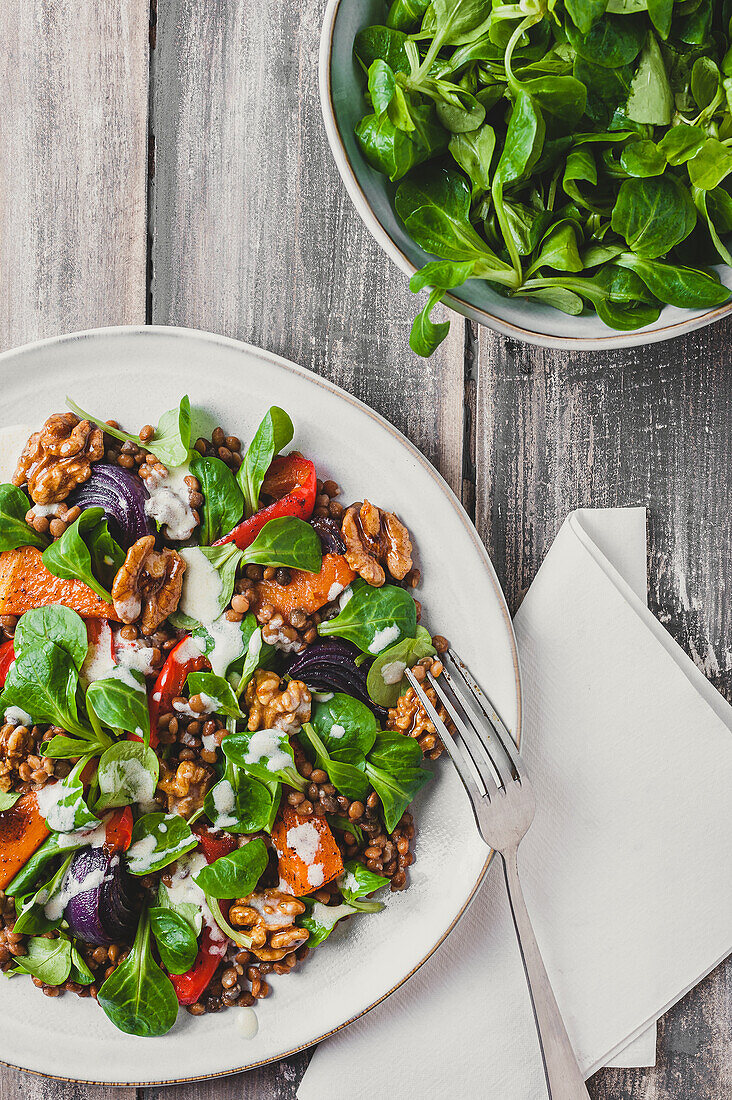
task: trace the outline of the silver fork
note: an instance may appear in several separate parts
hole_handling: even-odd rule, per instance
[[[452,737],[423,688],[410,669],[406,671],[407,677],[434,724],[468,794],[479,832],[484,842],[502,856],[509,900],[536,1023],[549,1097],[553,1100],[588,1100],[589,1096],[572,1048],[541,957],[524,899],[517,868],[517,850],[535,815],[535,797],[522,760],[511,735],[492,704],[455,651],[451,649],[442,657],[444,671],[439,681],[429,671],[426,678],[455,725],[456,733]],[[443,678],[451,690],[449,695],[442,683]]]

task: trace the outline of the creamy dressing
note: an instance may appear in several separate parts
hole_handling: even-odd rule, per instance
[[[177,713],[189,718],[197,719],[202,716],[191,708],[188,702],[175,700],[173,702],[173,707],[176,712]]]
[[[144,683],[140,683],[132,673],[129,667],[120,664],[114,666],[110,674],[110,678],[119,680],[133,690],[144,694],[146,690]]]
[[[359,885],[355,875],[351,872],[347,872],[340,881],[341,889],[346,890],[353,894],[358,890]]]
[[[99,637],[95,644],[89,647],[87,654],[81,669],[81,675],[84,681],[89,684],[95,681],[108,678],[116,666],[113,650],[113,643],[112,632],[108,622],[104,621],[102,625]]]
[[[32,727],[32,716],[18,706],[9,706],[5,711],[5,722],[18,726]]]
[[[33,502],[30,505],[35,516],[39,518],[44,517],[55,516],[58,506],[57,502],[44,505]],[[111,565],[111,561],[107,563]]]
[[[206,654],[213,672],[217,675],[225,677],[228,666],[242,654],[242,637],[240,624],[226,619],[224,614],[211,621],[199,620],[212,640],[214,648]],[[205,640],[198,637],[192,640],[196,647],[195,654],[206,653]]]
[[[323,692],[311,691],[311,698],[317,702],[323,703],[332,700],[334,696],[334,692]]]
[[[100,779],[100,787],[104,793],[122,789],[126,792],[133,803],[146,802],[152,800],[155,792],[156,785],[154,776],[146,769],[138,759],[131,758],[112,761],[107,767],[103,785]],[[143,731],[137,731],[139,736]]]
[[[122,638],[118,630],[114,638],[116,656],[118,665],[125,667],[133,671],[141,672],[146,677],[155,673],[152,663],[153,655],[153,648],[149,646],[144,646],[135,641],[128,641]]]
[[[344,590],[344,586],[338,582],[334,582],[331,586],[328,592],[327,598],[328,602],[335,600]]]
[[[214,824],[217,829],[225,829],[235,824],[237,819],[231,813],[235,806],[235,793],[232,784],[227,780],[222,780],[213,788],[212,797],[217,816]]]
[[[331,726],[330,733],[330,737],[334,739],[341,739],[345,734],[345,729],[343,726],[336,723]]]
[[[179,553],[186,565],[179,608],[180,611],[203,624],[216,620],[220,616],[221,581],[219,573],[198,547],[181,548]]]
[[[154,834],[149,834],[132,844],[127,853],[127,859],[130,869],[136,874],[146,874],[156,861],[155,857],[158,849],[157,839]],[[183,851],[190,843],[190,837],[186,837],[175,846],[165,846],[166,853],[174,854]]]
[[[294,922],[294,915],[280,912],[274,905],[261,895],[255,893],[248,898],[246,904],[256,910],[262,916],[266,929],[275,930],[291,926]]]
[[[212,942],[221,943],[226,937],[216,923],[207,902],[203,891],[193,879],[208,863],[203,853],[194,852],[184,859],[179,860],[172,876],[170,885],[166,887],[171,904],[175,906],[183,904],[193,904],[201,911],[203,920],[209,928]]]
[[[407,667],[406,662],[395,660],[382,665],[381,676],[385,684],[389,685],[393,685],[400,682],[403,677]]]
[[[307,878],[308,882],[313,888],[317,888],[323,885],[325,876],[323,866],[319,864],[313,864],[308,867]]]
[[[250,1007],[236,1007],[229,1010],[229,1018],[233,1017],[237,1030],[243,1039],[250,1040],[257,1035],[259,1027],[258,1018],[254,1010]]]
[[[160,477],[154,474],[146,480],[146,486],[150,495],[145,504],[145,514],[154,520],[167,537],[173,541],[184,541],[190,538],[198,523],[189,502],[190,492],[184,478],[191,475],[188,466],[184,466],[169,469],[166,476]]]
[[[343,591],[339,599],[339,609],[342,611],[353,596],[353,591],[351,586],[349,584]]]
[[[377,654],[381,652],[400,638],[400,628],[395,624],[377,631],[371,644],[368,648],[368,653]]]
[[[56,842],[59,849],[63,849],[74,848],[82,846],[88,846],[92,848],[98,848],[102,847],[106,839],[106,822],[103,822],[92,830],[59,833],[56,838]]]
[[[320,846],[320,834],[312,822],[305,822],[286,831],[286,845],[307,865],[314,863]]]
[[[184,664],[193,658],[200,655],[203,651],[200,646],[198,640],[188,636],[173,652],[175,653],[175,661],[180,664]]]
[[[218,744],[215,734],[210,734],[206,735],[203,735],[201,739],[204,751],[213,752],[218,749]]]
[[[353,908],[347,904],[335,906],[328,906],[316,901],[313,907],[311,914],[311,919],[326,929],[332,929],[340,918],[353,913]]]
[[[265,761],[267,770],[274,773],[285,769],[291,766],[292,762],[290,757],[281,747],[282,731],[275,729],[264,729],[253,733],[250,739],[248,752],[244,758],[246,764],[255,764]]]
[[[265,640],[281,652],[300,652],[305,648],[305,644],[299,637],[291,638],[284,632],[284,625],[275,632],[265,627],[267,631]]]
[[[35,792],[39,812],[52,830],[67,834],[73,830],[75,815],[75,809],[73,805],[65,806],[59,805],[69,794],[69,788],[57,781],[43,787]]]

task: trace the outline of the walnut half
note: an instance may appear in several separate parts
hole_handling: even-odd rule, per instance
[[[393,513],[384,512],[365,499],[362,504],[351,505],[345,512],[342,523],[342,532],[346,545],[346,559],[349,566],[373,587],[381,587],[386,581],[384,565],[393,579],[402,580],[412,568],[412,546],[408,529]]]
[[[309,937],[309,931],[294,924],[295,919],[305,911],[304,902],[290,895],[276,889],[268,889],[235,901],[229,912],[229,919],[232,925],[245,929],[252,942],[251,952],[262,961],[277,961],[304,944]]]
[[[155,540],[153,535],[142,536],[129,550],[125,561],[115,577],[112,592],[114,607],[122,622],[129,624],[135,622],[141,617],[141,626],[143,634],[151,634],[177,608],[181,596],[185,563],[177,552],[169,548],[159,551],[154,550]]]
[[[161,761],[160,779],[156,791],[165,797],[169,813],[176,813],[185,818],[190,817],[192,813],[202,807],[206,794],[214,779],[214,770],[188,760],[179,762],[175,773],[167,762]]]
[[[102,458],[104,454],[103,431],[87,420],[80,421],[78,416],[69,412],[54,414],[48,418],[40,432],[31,435],[22,453],[12,480],[15,486],[27,485],[31,499],[38,504],[49,504],[63,501],[76,486],[89,479],[92,463]]]
[[[286,732],[290,736],[299,731],[303,722],[309,721],[311,714],[311,693],[302,681],[292,680],[282,690],[280,676],[275,672],[264,670],[257,670],[246,689],[245,700],[249,708],[248,727],[250,731],[278,728]]]

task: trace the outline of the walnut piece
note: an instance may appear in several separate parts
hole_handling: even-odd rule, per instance
[[[142,536],[129,550],[125,561],[115,577],[112,589],[114,607],[122,622],[129,624],[136,622],[141,616],[142,634],[151,635],[163,621],[176,610],[181,596],[185,563],[177,552],[169,548],[158,551],[154,550],[155,540],[153,535]]]
[[[15,486],[27,485],[31,499],[38,504],[49,504],[63,501],[76,486],[90,478],[92,463],[101,459],[104,454],[103,431],[87,420],[80,421],[74,413],[54,413],[48,418],[40,432],[31,435],[20,458],[12,480]]]
[[[245,700],[249,708],[248,721],[248,729],[252,731],[276,728],[282,729],[289,736],[299,731],[303,722],[309,721],[311,714],[311,693],[303,682],[295,680],[290,681],[285,688],[281,690],[281,679],[277,673],[265,670],[257,670],[246,689]]]
[[[229,920],[232,925],[244,929],[252,941],[251,952],[262,961],[279,961],[287,954],[302,946],[310,936],[306,929],[294,925],[295,919],[305,911],[306,906],[301,900],[276,889],[268,889],[236,900],[229,911]]]
[[[412,568],[412,546],[408,530],[394,514],[384,512],[366,500],[361,504],[351,505],[345,512],[342,523],[342,534],[346,544],[346,558],[348,565],[368,583],[375,587],[381,587],[387,580],[384,565],[393,579],[402,580]]]
[[[213,769],[186,760],[179,763],[175,771],[163,760],[160,764],[160,778],[158,783],[157,792],[166,798],[169,813],[176,813],[186,818],[203,805],[204,798],[214,779]]]

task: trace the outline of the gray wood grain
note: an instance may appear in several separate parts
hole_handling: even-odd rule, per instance
[[[0,137],[0,350],[35,339],[94,326],[145,322],[146,295],[147,81],[148,0],[118,0],[82,6],[65,0],[26,0],[22,3],[3,5],[3,28],[0,37],[0,87],[2,91]],[[60,1083],[0,1066],[0,1100],[103,1100],[109,1090]],[[135,1089],[118,1090],[119,1100],[135,1100]]]
[[[325,139],[317,92],[317,48],[323,9],[322,0],[224,0],[212,5],[190,0],[160,0],[154,65],[153,124],[156,146],[153,198],[153,321],[200,327],[244,339],[299,362],[345,387],[396,424],[433,460],[454,487],[460,487],[464,324],[458,320],[446,345],[426,364],[408,349],[408,334],[416,300],[400,275],[363,228],[342,187]]]
[[[2,92],[0,139],[0,349],[38,338],[94,326],[145,322],[147,121],[147,0],[112,0],[108,3],[78,5],[67,0],[26,0],[3,5],[3,30],[0,39],[0,85]]]
[[[532,348],[481,330],[478,340],[476,409],[477,523],[503,583],[510,606],[514,610],[569,511],[580,506],[648,505],[649,512],[649,606],[721,692],[732,699],[732,652],[729,645],[730,611],[723,580],[732,567],[732,549],[729,422],[732,411],[732,377],[729,348],[732,325],[726,322],[671,342],[622,352],[592,354],[562,353]],[[732,965],[730,960],[670,1013],[660,1027],[657,1066],[652,1070],[604,1070],[595,1076],[591,1093],[596,1100],[672,1100],[719,1100],[729,1094],[732,1077],[729,989]]]

